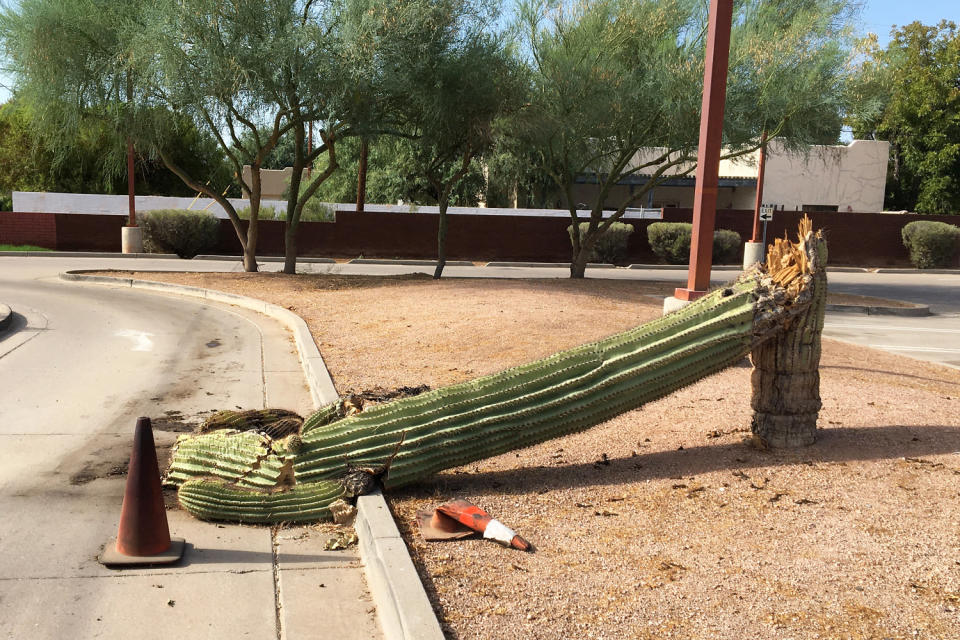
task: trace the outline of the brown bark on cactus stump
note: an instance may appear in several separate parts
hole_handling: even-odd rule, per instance
[[[785,252],[780,248],[788,246],[778,241],[771,249],[767,259],[767,272],[773,275],[779,270],[791,270],[801,261],[813,262],[810,286],[812,295],[811,303],[807,309],[790,319],[790,325],[770,339],[755,346],[750,356],[754,367],[752,374],[752,407],[754,411],[751,427],[754,441],[765,447],[796,447],[812,445],[815,441],[818,415],[822,405],[819,390],[819,365],[827,288],[826,269],[826,244],[818,235],[807,230],[805,237],[801,228],[801,244],[792,251]]]

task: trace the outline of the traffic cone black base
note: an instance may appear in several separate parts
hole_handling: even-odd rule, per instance
[[[172,537],[170,548],[165,551],[152,556],[133,556],[121,554],[116,548],[116,540],[109,541],[99,558],[100,563],[110,567],[117,566],[158,565],[171,564],[177,562],[183,555],[185,540],[181,538]]]

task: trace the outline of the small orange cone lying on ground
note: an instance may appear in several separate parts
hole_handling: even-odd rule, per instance
[[[107,544],[99,561],[106,565],[168,564],[176,561],[183,555],[184,539],[170,537],[161,486],[159,468],[150,419],[142,416],[137,421],[133,447],[130,459],[117,539]]]
[[[448,539],[454,537],[463,537],[455,534],[456,527],[451,526],[450,519],[467,527],[473,531],[482,533],[484,538],[490,539],[503,545],[524,551],[531,551],[533,547],[529,543],[478,506],[463,500],[454,500],[437,507],[435,516],[427,523],[429,528],[434,528],[450,532],[433,539]]]

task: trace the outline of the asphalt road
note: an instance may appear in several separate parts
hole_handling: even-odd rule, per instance
[[[161,461],[176,435],[214,409],[283,406],[303,411],[312,405],[288,333],[254,313],[123,288],[67,283],[55,278],[60,269],[104,267],[103,261],[1,258],[0,297],[16,314],[13,328],[0,336],[0,603],[0,637],[5,638],[302,638],[319,637],[312,613],[318,607],[329,611],[326,628],[345,638],[377,638],[379,633],[356,552],[324,552],[324,540],[301,528],[276,533],[265,527],[217,526],[195,520],[182,511],[168,511],[171,533],[187,539],[185,559],[173,567],[108,570],[95,560],[102,546],[115,536],[124,487],[123,475],[137,416],[152,416]],[[138,268],[164,268],[164,261],[144,261]],[[331,584],[332,589],[318,590],[318,583]]]

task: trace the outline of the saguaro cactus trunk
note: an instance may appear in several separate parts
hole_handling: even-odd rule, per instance
[[[799,268],[804,260],[813,259],[817,264],[811,271],[812,280],[808,287],[812,293],[810,304],[779,332],[770,339],[755,346],[751,355],[754,368],[752,375],[752,406],[754,413],[751,428],[754,436],[765,445],[775,447],[793,447],[810,445],[814,442],[821,401],[819,393],[819,365],[827,286],[826,273],[826,246],[822,241],[809,248],[810,258],[804,244],[804,227],[802,224],[799,246],[778,239],[768,255],[766,268],[768,273]]]
[[[714,291],[686,308],[626,332],[493,375],[380,406],[349,417],[340,416],[335,406],[325,407],[307,419],[298,433],[270,436],[259,418],[254,430],[239,430],[235,419],[224,422],[234,427],[179,439],[166,481],[179,487],[179,499],[184,508],[201,518],[253,522],[309,521],[329,517],[329,504],[367,491],[379,481],[387,488],[418,481],[436,472],[585,429],[668,394],[735,363],[758,346],[788,331],[798,331],[804,346],[809,327],[818,331],[822,323],[811,322],[811,305],[817,296],[815,271],[823,269],[817,253],[823,242],[805,226],[797,246],[804,257],[769,270],[750,271],[728,286]],[[778,378],[761,374],[761,385],[776,384],[789,372],[774,368]],[[778,404],[764,410],[775,413]]]

